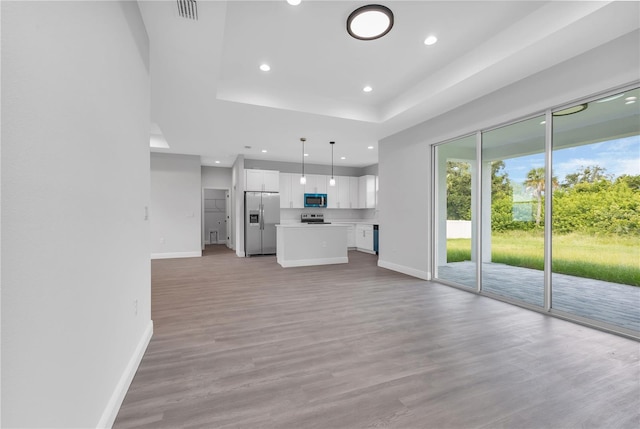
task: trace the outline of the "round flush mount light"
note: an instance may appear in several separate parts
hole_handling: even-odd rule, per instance
[[[387,34],[392,29],[394,22],[394,17],[392,11],[387,7],[380,5],[366,5],[354,10],[349,16],[347,20],[347,32],[353,37],[360,40],[375,40]]]
[[[300,4],[301,2],[301,0],[287,0],[287,2],[289,5],[296,6]]]
[[[371,86],[365,86],[363,89],[364,92],[368,92],[367,93],[372,91],[373,90]]]
[[[261,64],[259,68],[263,71],[266,72],[270,71],[271,69],[271,68],[268,64],[264,63],[266,64]]]

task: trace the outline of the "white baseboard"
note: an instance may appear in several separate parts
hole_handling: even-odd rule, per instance
[[[219,240],[218,242],[210,243],[210,242],[205,240],[204,244],[206,245],[217,244],[226,244],[226,240]]]
[[[430,272],[415,269],[413,268],[397,264],[381,260],[378,260],[378,267],[384,268],[399,272],[414,277],[425,280],[431,280]]]
[[[243,251],[236,250],[236,255],[239,257],[245,257],[245,252]]]
[[[148,325],[119,381],[107,405],[97,426],[99,429],[112,427],[127,392],[129,388],[153,334],[153,322],[151,319]]]
[[[335,264],[348,263],[348,257],[336,257],[332,258],[314,259],[301,260],[297,260],[277,261],[281,266],[285,268],[292,267],[311,266],[320,265],[326,265]]]
[[[361,248],[356,248],[357,251],[370,254],[376,254],[376,252],[372,250]]]
[[[196,251],[192,252],[183,252],[161,253],[151,253],[151,259],[164,259],[177,258],[181,258],[202,257],[202,251]]]

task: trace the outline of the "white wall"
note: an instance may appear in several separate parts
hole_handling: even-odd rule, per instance
[[[592,95],[638,81],[640,65],[639,32],[635,31],[600,47],[458,108],[433,119],[381,140],[379,147],[379,169],[380,181],[379,198],[380,242],[379,265],[427,279],[431,274],[431,233],[430,229],[432,196],[430,188],[431,170],[430,145],[508,122]]]
[[[232,187],[232,168],[201,166],[202,180],[202,188],[219,189],[226,189],[230,190]]]
[[[244,156],[239,154],[233,166],[231,198],[232,204],[232,217],[234,225],[234,233],[232,233],[232,243],[238,256],[245,257],[244,244],[244,179]]]
[[[150,209],[151,231],[151,259],[162,258],[193,257],[201,256],[201,226],[202,218],[201,173],[200,156],[178,155],[159,153],[151,153],[151,198]]]
[[[149,206],[149,99],[148,40],[136,2],[2,2],[2,215],[2,427],[86,428],[111,425],[151,334],[150,303],[149,223],[145,218],[145,206]]]

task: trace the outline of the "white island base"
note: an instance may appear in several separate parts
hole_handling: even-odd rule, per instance
[[[277,235],[277,262],[283,267],[294,267],[348,263],[347,230],[347,225],[321,224],[287,224],[283,225],[276,225]]]

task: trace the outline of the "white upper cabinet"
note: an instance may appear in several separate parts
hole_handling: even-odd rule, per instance
[[[304,185],[300,185],[300,174],[290,173],[280,173],[280,208],[303,208],[304,204]]]
[[[360,208],[359,203],[359,177],[349,177],[349,192],[350,208]]]
[[[327,194],[328,208],[352,208],[350,197],[350,177],[344,176],[334,176],[336,183],[334,187],[329,185],[330,176],[327,176]]]
[[[336,186],[329,186],[330,176],[320,175],[306,175],[306,185],[300,185],[301,173],[279,173],[279,188],[275,191],[280,193],[280,208],[304,208],[304,193],[316,193],[327,194],[327,208],[342,209],[377,208],[377,176],[369,175],[360,177],[340,176],[335,176]],[[261,170],[247,170],[247,188],[249,185],[249,172],[255,172]],[[262,189],[250,189],[261,191]]]
[[[280,208],[291,208],[291,173],[280,173],[279,183],[280,203]]]
[[[278,171],[271,170],[267,170],[245,169],[245,191],[255,191],[276,192],[280,192],[279,179],[280,176]]]
[[[306,183],[304,186],[304,193],[316,193],[327,194],[327,187],[328,181],[326,175],[310,175],[305,175],[306,179]]]
[[[376,208],[376,176],[372,175],[368,175],[359,177],[359,208]]]

